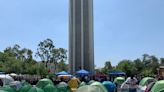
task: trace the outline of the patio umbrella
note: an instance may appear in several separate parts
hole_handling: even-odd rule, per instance
[[[41,88],[33,87],[27,92],[44,92]]]
[[[19,89],[19,92],[28,92],[30,88],[31,90],[32,86],[30,85],[24,85],[23,87]]]
[[[3,90],[7,92],[16,92],[16,90],[9,86],[2,86],[4,87],[0,88],[0,90]]]
[[[123,77],[117,77],[114,79],[114,83],[117,84],[121,85],[125,80],[125,78]]]
[[[56,73],[56,75],[69,75],[69,73],[65,71],[60,72]]]
[[[82,70],[77,71],[76,74],[81,75],[88,75],[90,73],[86,70],[82,69]]]
[[[104,81],[102,84],[105,86],[108,91],[108,92],[112,92],[116,89],[116,85],[110,81]]]
[[[53,85],[49,84],[47,85],[43,88],[44,92],[59,92],[58,88]]]
[[[146,86],[144,85],[148,84],[150,83],[146,83],[151,81],[153,81],[151,82],[155,81],[155,79],[151,77],[146,77],[142,79],[139,84],[141,86]]]
[[[36,85],[36,87],[40,88],[44,88],[45,86],[49,84],[53,85],[53,82],[49,79],[43,79],[39,80],[39,81]]]
[[[151,92],[158,92],[162,89],[164,88],[164,80],[159,80],[161,81],[157,81],[154,85],[151,90]]]
[[[63,79],[71,78],[73,76],[69,74],[67,75],[58,75],[59,78],[65,78]]]

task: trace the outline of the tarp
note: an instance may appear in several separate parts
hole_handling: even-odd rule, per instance
[[[112,92],[116,89],[116,85],[110,81],[104,81],[102,84],[105,86],[108,91],[108,92]]]
[[[56,73],[56,75],[70,75],[68,72],[64,71]]]
[[[126,75],[126,73],[121,71],[113,71],[109,72],[109,75]]]
[[[7,92],[16,92],[16,90],[9,86],[2,86],[4,87],[0,88],[0,90],[3,90]]]
[[[154,78],[150,77],[146,77],[142,79],[139,84],[141,86],[145,86],[149,80],[152,80],[153,82]]]
[[[53,85],[49,84],[47,85],[43,88],[44,92],[59,92],[58,88]]]
[[[78,71],[77,70],[76,74],[81,75],[88,75],[90,73],[86,70],[82,69]]]
[[[18,92],[27,92],[33,87],[30,85],[26,85],[24,86],[18,90],[20,91]]]
[[[27,92],[44,92],[41,88],[33,87]]]
[[[49,79],[43,79],[39,80],[39,81],[36,85],[36,87],[40,88],[44,88],[45,86],[49,84],[53,85],[53,82]]]
[[[158,92],[162,89],[164,88],[164,80],[159,80],[161,81],[157,81],[154,85],[151,90],[151,92]]]

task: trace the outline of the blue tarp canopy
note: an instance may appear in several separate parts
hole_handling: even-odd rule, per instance
[[[70,75],[68,72],[64,71],[56,73],[56,75]]]
[[[109,75],[126,75],[126,73],[121,71],[113,71],[109,72]]]
[[[78,71],[77,70],[76,74],[83,75],[88,75],[90,73],[86,70],[82,69]]]

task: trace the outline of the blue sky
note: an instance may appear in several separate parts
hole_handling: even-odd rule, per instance
[[[151,55],[155,55],[160,58],[160,57],[164,57],[164,11],[163,13],[164,7],[164,0],[94,0],[94,21],[95,55],[95,63],[97,67],[102,67],[105,61],[109,60],[112,61],[112,65],[116,65],[120,60],[127,59],[132,59],[141,58],[142,54],[147,53]],[[18,43],[22,47],[31,49],[36,53],[37,44],[41,41],[47,38],[51,38],[55,43],[57,47],[62,47],[68,49],[68,0],[0,0],[0,51],[3,51],[6,47],[11,46]]]

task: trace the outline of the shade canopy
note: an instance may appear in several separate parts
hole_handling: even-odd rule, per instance
[[[76,74],[83,75],[88,75],[90,73],[86,70],[82,69],[78,71],[77,70]]]
[[[121,71],[113,71],[109,72],[109,75],[126,75],[126,73]]]
[[[56,75],[70,75],[68,72],[64,71],[56,73]]]

